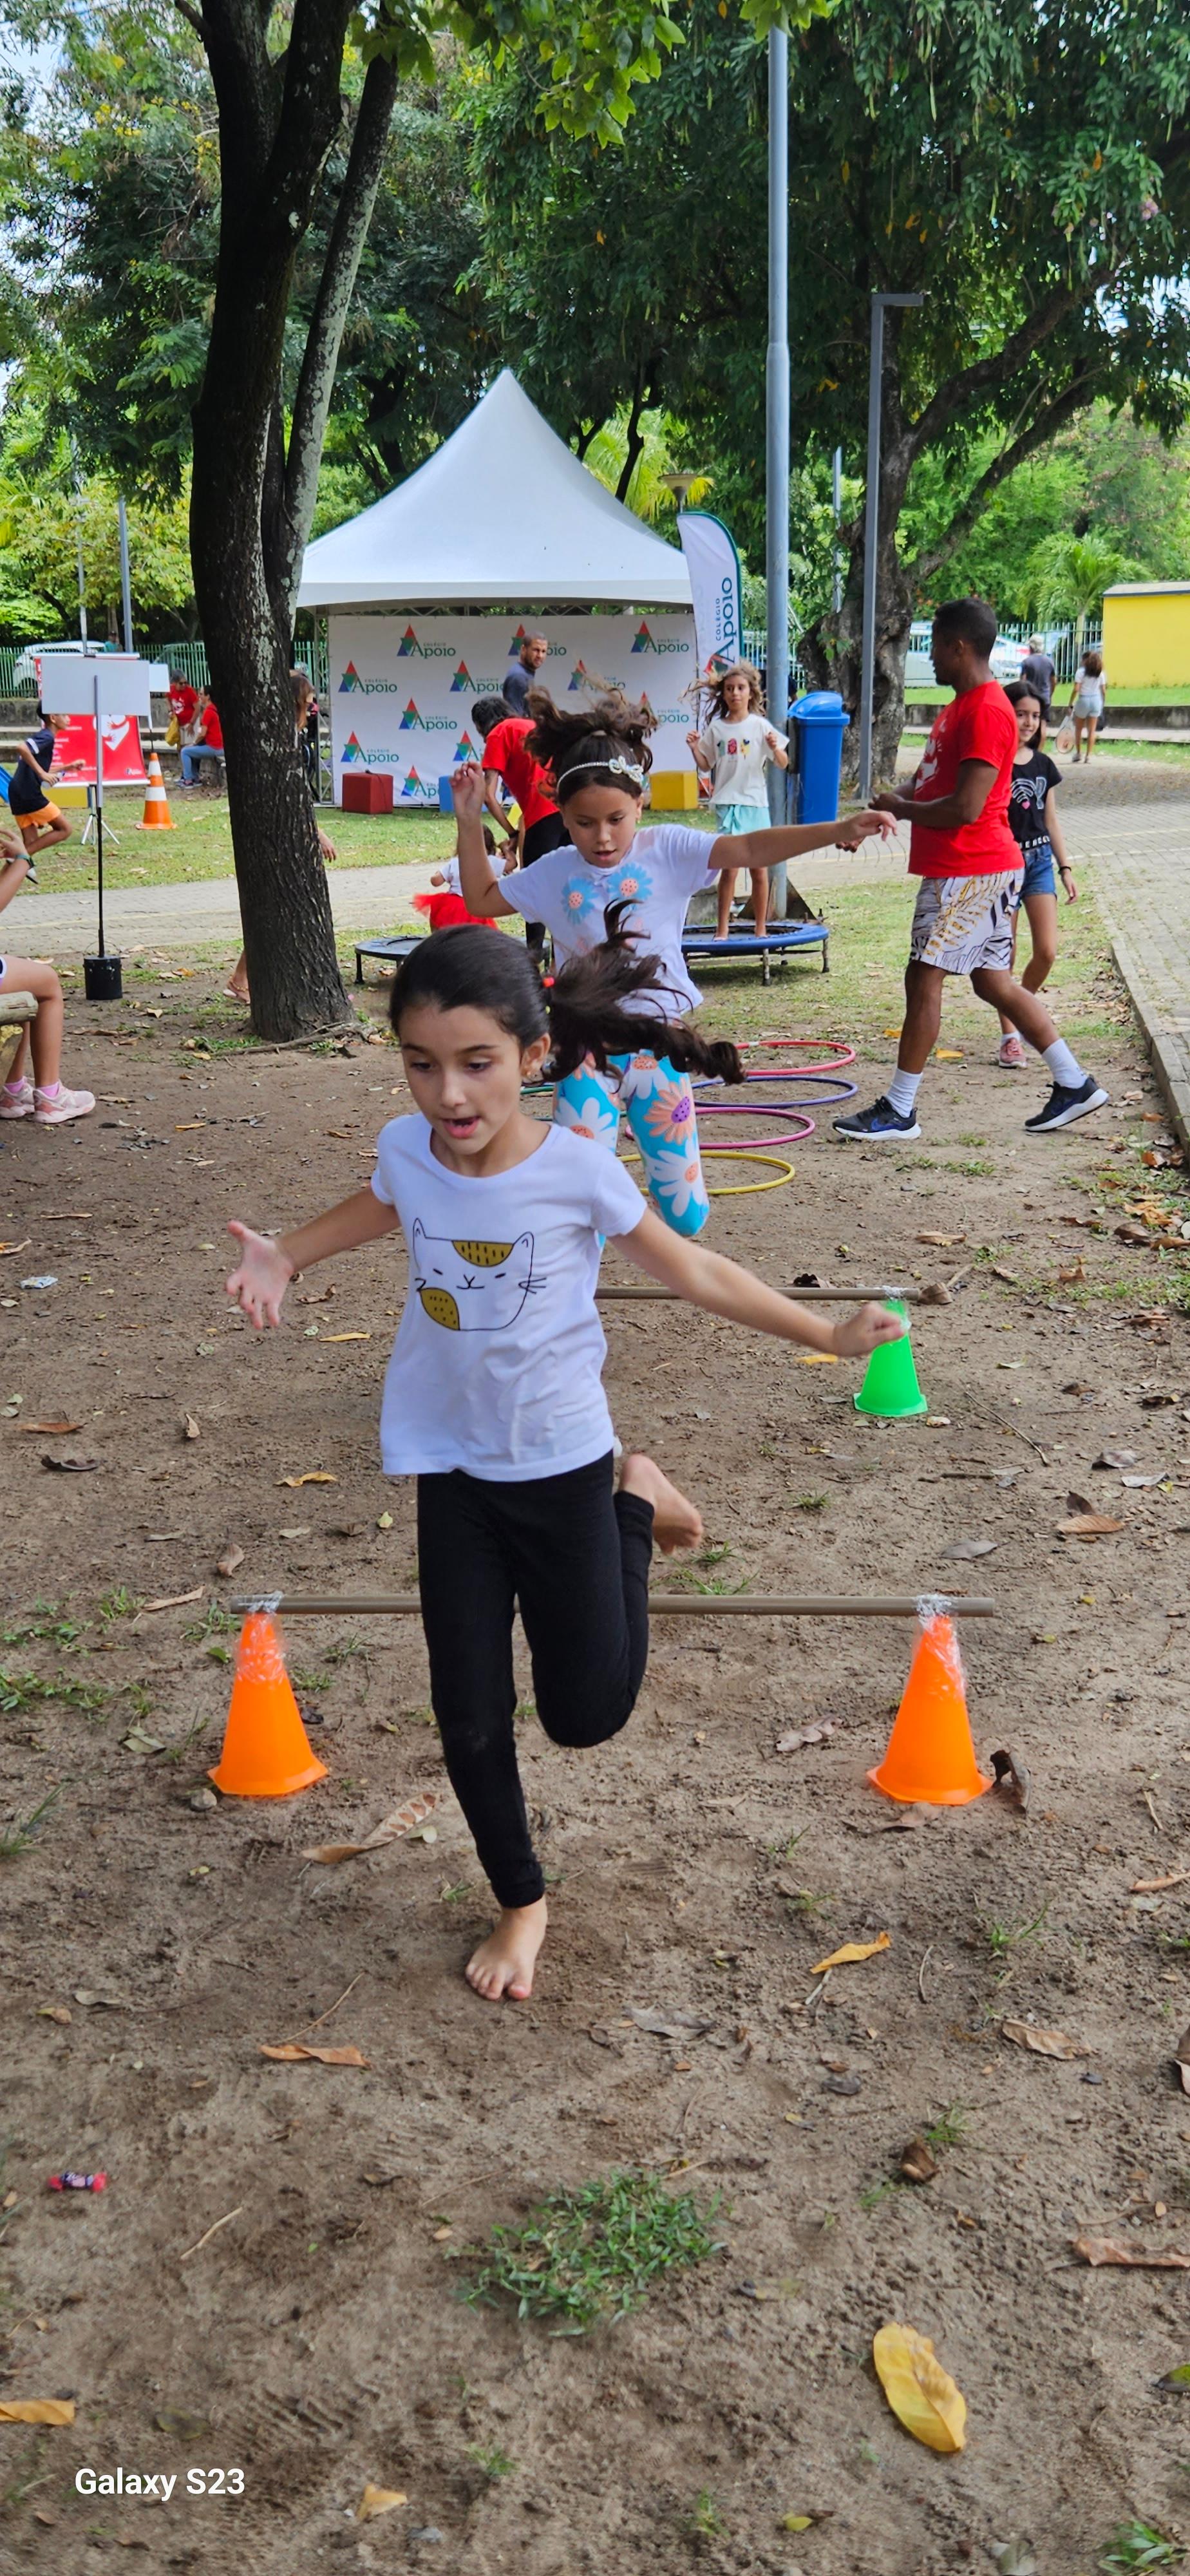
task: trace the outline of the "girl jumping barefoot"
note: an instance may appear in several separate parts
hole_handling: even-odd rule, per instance
[[[613,921],[610,941],[562,970],[548,999],[524,947],[486,927],[455,926],[425,939],[399,969],[389,1007],[416,1110],[382,1129],[372,1183],[325,1214],[276,1239],[232,1223],[242,1257],[227,1286],[256,1327],[278,1324],[285,1290],[301,1268],[402,1229],[410,1260],[410,1291],[384,1385],[380,1442],[386,1473],[417,1476],[418,1574],[434,1704],[446,1766],[501,1912],[465,1970],[485,2000],[527,1998],[547,1922],[543,1875],[530,1838],[515,1748],[512,1622],[518,1604],[532,1658],[536,1709],[552,1741],[577,1748],[604,1742],[626,1725],[646,1669],[650,1553],[698,1542],[700,1514],[648,1456],[629,1454],[615,1467],[612,1425],[600,1377],[606,1349],[595,1300],[602,1237],[676,1295],[742,1326],[840,1356],[859,1357],[902,1331],[900,1320],[873,1303],[835,1326],[773,1292],[736,1264],[677,1239],[647,1207],[621,1163],[561,1126],[544,1126],[521,1111],[521,1087],[539,1081],[551,1049],[560,1079],[581,1061],[664,1041],[675,1066],[723,1071],[734,1050],[624,1009],[626,997],[658,992],[664,971],[656,958],[640,958]]]

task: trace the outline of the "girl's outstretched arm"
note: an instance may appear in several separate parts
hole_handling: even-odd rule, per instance
[[[1045,827],[1058,864],[1058,871],[1063,883],[1068,903],[1077,900],[1077,888],[1057,812],[1054,789],[1050,788],[1047,795],[1044,815]]]
[[[855,849],[872,833],[887,839],[896,829],[889,815],[872,808],[823,823],[794,826],[779,826],[741,834],[717,836],[713,844],[708,863],[710,869],[767,868],[816,850],[831,847]]]
[[[281,1303],[288,1285],[299,1272],[317,1262],[387,1235],[400,1225],[395,1209],[378,1199],[368,1186],[306,1225],[276,1238],[257,1233],[238,1221],[231,1221],[227,1229],[240,1245],[241,1259],[226,1283],[227,1294],[236,1301],[257,1328],[279,1324]]]
[[[482,818],[485,794],[485,773],[475,764],[468,764],[452,773],[452,783],[462,899],[470,912],[481,920],[516,915],[517,909],[502,894],[484,843]]]
[[[855,1314],[834,1324],[761,1283],[751,1272],[731,1260],[675,1236],[651,1210],[630,1234],[614,1239],[627,1259],[682,1299],[740,1325],[838,1357],[864,1358],[876,1345],[904,1337],[905,1322],[874,1301],[863,1304]]]

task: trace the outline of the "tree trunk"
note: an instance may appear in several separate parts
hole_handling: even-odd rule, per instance
[[[882,530],[878,558],[876,645],[873,698],[873,789],[893,784],[905,708],[904,670],[912,616],[912,585],[896,551],[895,530],[901,495]],[[840,610],[824,617],[800,639],[799,653],[812,687],[838,689],[851,722],[843,740],[842,784],[854,790],[858,775],[862,637],[863,541],[861,526],[854,539]]]

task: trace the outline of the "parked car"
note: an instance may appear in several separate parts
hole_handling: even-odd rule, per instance
[[[929,650],[931,627],[930,620],[916,620],[912,623],[905,668],[906,693],[914,686],[934,686],[934,672]],[[1017,641],[1006,635],[998,635],[990,657],[993,673],[1003,684],[1018,678],[1028,647],[1025,641]]]

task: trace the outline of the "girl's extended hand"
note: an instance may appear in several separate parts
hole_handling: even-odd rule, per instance
[[[886,839],[895,834],[896,820],[890,813],[873,808],[863,810],[847,818],[842,825],[836,839],[836,846],[846,849],[856,849],[868,837],[874,834]]]
[[[227,1230],[240,1244],[241,1260],[226,1282],[227,1295],[236,1301],[258,1330],[265,1325],[279,1325],[281,1301],[294,1274],[291,1263],[275,1239],[255,1232],[238,1221],[230,1221]]]
[[[694,729],[689,729],[686,734],[685,739],[688,746],[692,751],[696,751],[700,747],[701,737],[698,731]]]
[[[1068,867],[1060,870],[1065,898],[1068,904],[1078,900],[1078,889],[1072,872]]]
[[[483,809],[483,771],[477,763],[468,763],[452,771],[451,784],[456,819],[480,821]]]
[[[842,1358],[865,1358],[878,1346],[905,1337],[909,1327],[903,1318],[890,1312],[887,1307],[870,1300],[854,1314],[833,1326],[833,1344],[835,1353]]]

